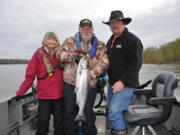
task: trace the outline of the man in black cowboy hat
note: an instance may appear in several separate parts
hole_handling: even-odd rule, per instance
[[[113,33],[109,40],[108,39],[107,46],[109,59],[109,63],[108,74],[109,78],[108,101],[108,111],[109,109],[108,117],[111,123],[112,127],[112,135],[126,135],[126,124],[123,117],[123,111],[125,111],[128,107],[131,102],[131,101],[133,94],[133,89],[137,87],[139,84],[139,71],[141,67],[142,63],[142,56],[143,46],[139,38],[127,30],[126,25],[130,23],[132,19],[130,18],[125,18],[122,12],[123,11],[116,11],[112,11],[108,22],[102,22],[105,24],[109,25],[112,32]]]

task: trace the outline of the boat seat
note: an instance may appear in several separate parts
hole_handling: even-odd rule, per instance
[[[158,74],[153,81],[151,90],[138,90],[135,92],[137,93],[149,96],[148,97],[147,104],[141,105],[130,105],[127,110],[124,114],[125,121],[129,124],[133,124],[133,125],[137,126],[134,130],[132,134],[133,135],[135,135],[141,127],[143,131],[143,135],[145,135],[145,130],[148,126],[148,128],[153,135],[157,135],[155,131],[153,129],[151,125],[153,125],[165,122],[170,116],[173,106],[174,103],[176,99],[175,98],[173,95],[175,87],[176,89],[179,81],[175,74],[171,72],[163,72],[159,74]]]
[[[142,123],[144,124],[142,124],[143,126],[146,121],[147,121],[149,125],[149,121],[146,120],[148,119],[154,121],[158,118],[160,117],[161,113],[161,111],[155,107],[150,105],[131,105],[128,109],[126,114],[125,112],[125,116],[128,116],[129,117],[126,117],[126,121],[130,122],[128,123],[134,123],[132,122],[139,123],[140,126],[141,124]]]

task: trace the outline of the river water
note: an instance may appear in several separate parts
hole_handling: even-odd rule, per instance
[[[23,80],[24,78],[26,67],[26,65],[0,65],[0,102],[9,99],[14,96],[16,91]],[[149,80],[149,79],[153,79],[157,74],[163,71],[171,71],[175,73],[176,75],[180,77],[180,65],[176,64],[155,65],[153,64],[143,64],[143,65],[140,71],[140,80],[141,84]],[[180,96],[180,86],[176,91]]]

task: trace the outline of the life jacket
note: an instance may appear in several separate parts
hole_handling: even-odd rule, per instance
[[[58,64],[54,66],[51,62],[46,56],[43,51],[43,48],[42,47],[38,49],[39,52],[43,60],[43,62],[46,68],[46,72],[43,77],[38,77],[37,75],[37,79],[39,80],[44,79],[49,76],[52,76],[54,74],[55,70],[55,69],[59,68]]]
[[[94,56],[96,55],[97,47],[97,43],[98,41],[95,35],[94,37],[93,35],[92,40],[92,46],[88,52],[88,50],[84,50],[84,52],[81,47],[80,38],[80,32],[78,32],[75,34],[76,40],[76,44],[77,52],[82,53],[80,54],[87,55],[85,56],[90,58],[90,59],[94,58]]]

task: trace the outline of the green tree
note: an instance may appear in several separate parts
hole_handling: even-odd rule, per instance
[[[173,41],[160,46],[159,48],[154,47],[150,47],[144,50],[143,57],[144,55],[144,63],[154,63],[161,64],[173,62],[180,61],[180,38],[177,39]]]

